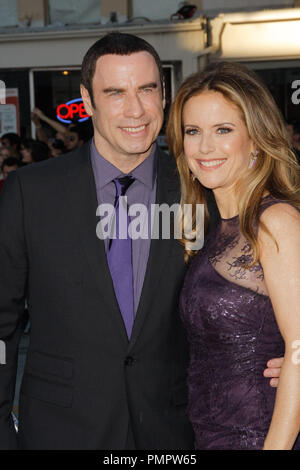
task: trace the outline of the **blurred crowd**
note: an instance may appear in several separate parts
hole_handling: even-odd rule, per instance
[[[31,118],[34,124],[36,133],[36,139],[30,138],[21,138],[18,134],[12,133],[3,134],[0,139],[0,192],[9,173],[22,166],[42,161],[50,158],[54,158],[72,151],[81,146],[93,136],[93,129],[90,120],[78,124],[72,123],[67,126],[49,118],[40,109],[36,108],[31,112]]]
[[[296,155],[297,155],[298,161],[300,164],[300,122],[299,120],[295,120],[288,123],[287,124],[287,130],[289,137],[290,143]]]

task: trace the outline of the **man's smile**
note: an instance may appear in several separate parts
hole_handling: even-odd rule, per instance
[[[142,135],[146,131],[148,124],[144,124],[139,126],[133,127],[121,127],[121,130],[126,133],[132,135]]]

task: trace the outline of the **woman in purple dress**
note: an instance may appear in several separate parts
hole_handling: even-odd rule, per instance
[[[220,214],[220,220],[205,237],[204,248],[195,253],[189,234],[182,239],[189,268],[181,295],[181,310],[190,345],[190,362],[188,374],[189,396],[188,413],[194,429],[197,449],[300,449],[300,299],[300,188],[299,171],[295,155],[290,150],[283,120],[273,98],[254,72],[239,64],[224,62],[210,65],[202,72],[189,77],[181,86],[171,110],[167,132],[170,147],[177,161],[182,187],[182,204],[204,204],[208,215],[204,188],[212,189]],[[262,372],[267,359],[284,355],[278,389],[270,388]],[[198,228],[193,227],[194,238]]]

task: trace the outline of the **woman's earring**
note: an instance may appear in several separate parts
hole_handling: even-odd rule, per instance
[[[196,180],[196,176],[192,173],[191,172],[191,177],[193,182]]]
[[[254,167],[256,163],[257,159],[258,151],[257,149],[249,156],[251,156],[249,166],[248,168],[250,169]]]

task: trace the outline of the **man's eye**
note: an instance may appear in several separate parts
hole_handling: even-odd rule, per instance
[[[194,128],[189,128],[191,129],[186,129],[185,132],[185,134],[190,135],[194,135],[198,134],[198,130]]]
[[[110,96],[117,96],[121,95],[121,91],[119,90],[114,90],[110,92]]]
[[[226,134],[232,131],[232,129],[227,127],[222,127],[218,128],[217,132],[220,134]]]

